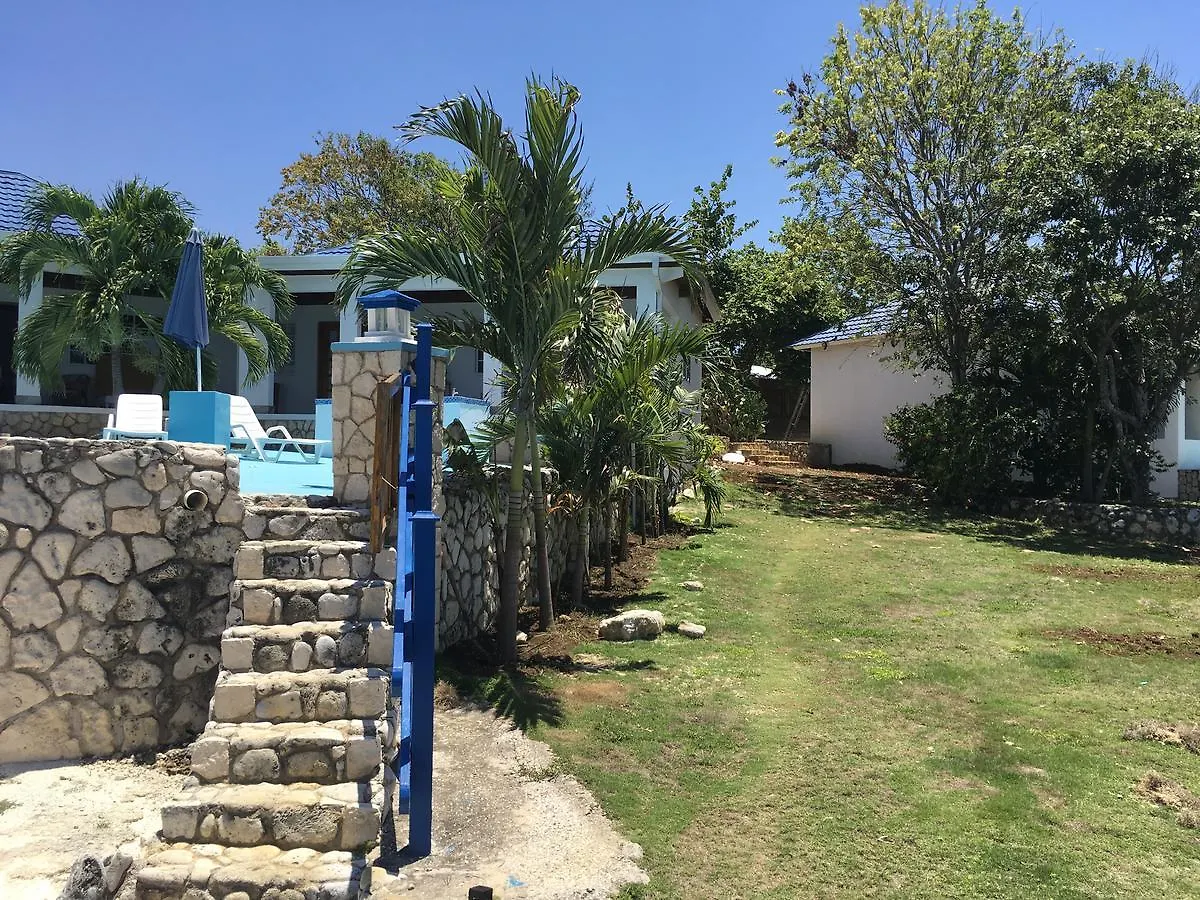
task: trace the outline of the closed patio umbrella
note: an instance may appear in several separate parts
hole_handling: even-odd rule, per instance
[[[195,349],[196,377],[196,391],[202,390],[201,351],[210,341],[202,258],[202,246],[198,229],[193,228],[184,247],[177,278],[164,324],[164,334],[181,344]]]

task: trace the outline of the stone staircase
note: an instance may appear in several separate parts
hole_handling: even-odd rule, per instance
[[[829,444],[814,444],[803,441],[757,440],[753,441],[731,443],[730,448],[742,453],[748,461],[759,465],[777,467],[823,467],[829,465]]]
[[[228,626],[222,637],[221,665],[206,729],[192,746],[192,773],[180,797],[162,810],[162,843],[150,849],[137,879],[136,896],[142,900],[350,900],[369,890],[369,853],[379,842],[384,808],[383,761],[393,633],[391,618],[394,550],[373,556],[366,538],[370,519],[365,510],[304,505],[303,498],[247,497],[246,539],[236,551]]]

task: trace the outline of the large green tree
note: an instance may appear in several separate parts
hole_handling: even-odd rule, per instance
[[[444,182],[452,227],[391,231],[358,240],[343,272],[338,294],[345,303],[359,287],[398,287],[415,276],[449,279],[469,294],[487,314],[487,320],[461,319],[445,322],[438,339],[491,352],[510,373],[507,400],[514,414],[513,464],[509,486],[507,531],[498,626],[502,654],[506,660],[515,660],[521,543],[517,538],[526,504],[522,463],[531,447],[535,527],[544,535],[546,510],[534,424],[549,392],[543,381],[557,370],[552,361],[570,346],[595,298],[611,299],[611,291],[596,285],[601,272],[635,253],[654,252],[671,255],[689,275],[699,277],[696,255],[679,224],[657,207],[618,216],[587,229],[580,212],[585,195],[582,134],[576,116],[579,91],[563,81],[527,81],[523,132],[519,136],[509,129],[487,96],[459,96],[416,113],[403,128],[405,138],[436,137],[452,141],[467,154],[467,169],[462,180]],[[538,573],[544,628],[554,619],[547,572]]]
[[[1067,44],[1055,35],[1031,33],[1019,11],[1007,19],[995,15],[984,0],[950,10],[923,0],[893,0],[882,6],[862,6],[860,30],[852,34],[840,26],[819,71],[785,87],[788,128],[778,135],[802,218],[820,223],[832,234],[865,234],[871,241],[873,272],[857,281],[871,287],[868,303],[897,302],[899,327],[911,362],[945,372],[953,385],[962,384],[981,357],[993,308],[1023,293],[1028,246],[1007,227],[1004,173],[1007,156],[1038,124],[1069,103],[1071,60]]]
[[[64,293],[46,293],[40,307],[24,320],[14,342],[14,367],[23,374],[52,386],[61,383],[60,365],[67,350],[74,347],[93,361],[109,355],[114,396],[124,392],[123,360],[130,359],[142,371],[159,375],[166,387],[193,387],[191,355],[161,333],[165,307],[133,298],[170,298],[184,243],[192,227],[192,207],[175,192],[136,179],[117,184],[100,202],[67,186],[47,186],[34,195],[25,213],[25,228],[0,244],[0,279],[27,291],[48,264],[78,277],[78,287]],[[286,335],[273,320],[248,304],[250,290],[258,287],[275,299],[277,316],[287,316],[293,303],[281,276],[262,267],[231,238],[208,235],[203,242],[211,330],[224,335],[247,353],[249,384],[259,379],[289,353]],[[65,217],[79,225],[79,235],[59,234],[52,224]],[[215,377],[216,365],[206,355],[206,380]]]
[[[281,170],[282,186],[260,213],[258,229],[269,245],[282,240],[298,253],[347,244],[360,237],[388,231],[441,229],[450,223],[449,207],[438,186],[444,179],[456,177],[454,168],[433,153],[406,151],[387,138],[362,132],[356,135],[337,133],[319,135],[316,152],[302,153],[298,159]]]

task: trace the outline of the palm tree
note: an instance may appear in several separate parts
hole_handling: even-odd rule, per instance
[[[698,272],[698,257],[677,221],[658,208],[628,211],[587,230],[579,209],[586,194],[582,161],[583,142],[575,110],[580,92],[565,82],[530,80],[526,83],[525,130],[519,139],[507,129],[488,96],[462,96],[417,112],[402,129],[407,140],[432,136],[453,141],[466,152],[469,167],[462,177],[442,184],[451,208],[454,227],[444,232],[391,233],[358,240],[343,271],[338,296],[344,305],[357,288],[397,288],[413,277],[443,278],[455,283],[483,308],[488,321],[462,318],[444,326],[439,341],[488,351],[509,371],[511,383],[508,399],[514,415],[513,462],[509,485],[508,522],[498,623],[501,651],[506,661],[515,660],[519,597],[520,525],[525,506],[523,466],[535,419],[547,393],[543,381],[580,327],[589,298],[608,293],[595,285],[600,272],[636,253],[655,252],[672,256],[690,276]],[[540,456],[536,450],[531,454],[535,529],[544,548],[546,510]],[[538,565],[543,628],[554,620],[547,568]]]
[[[135,179],[116,185],[99,205],[87,195],[66,186],[47,186],[34,195],[25,212],[25,229],[0,244],[0,281],[16,283],[24,294],[49,263],[78,276],[81,285],[71,293],[45,296],[39,309],[24,321],[16,337],[13,352],[13,367],[26,376],[53,385],[61,383],[60,362],[68,348],[80,349],[91,361],[110,353],[114,395],[123,392],[122,355],[154,334],[153,317],[129,303],[130,296],[151,294],[177,259],[177,236],[190,230],[192,209],[177,193]],[[76,236],[53,232],[52,224],[61,217],[75,221],[81,233]]]
[[[66,186],[47,186],[35,194],[25,212],[25,229],[0,244],[0,281],[16,283],[24,293],[48,264],[78,277],[78,287],[69,293],[46,295],[40,307],[23,322],[14,342],[13,366],[24,375],[54,386],[61,382],[60,363],[68,348],[80,349],[90,361],[109,353],[114,396],[124,392],[122,360],[128,354],[140,370],[157,373],[166,387],[192,386],[190,355],[162,334],[162,312],[131,303],[131,297],[170,297],[184,242],[192,226],[192,208],[178,193],[136,179],[117,184],[99,204],[87,195]],[[246,352],[249,363],[248,382],[253,383],[287,356],[287,337],[274,321],[246,303],[251,287],[262,287],[276,302],[277,314],[286,315],[294,304],[280,275],[265,269],[230,238],[210,236],[205,239],[205,266],[211,330],[225,335]],[[56,234],[51,225],[64,217],[78,224],[80,235]],[[209,377],[215,375],[215,363],[207,361]]]

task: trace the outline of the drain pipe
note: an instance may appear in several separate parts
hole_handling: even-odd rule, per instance
[[[208,497],[204,491],[196,489],[192,489],[187,491],[183,494],[180,502],[183,507],[192,511],[198,511],[204,509],[208,502]]]
[[[661,276],[660,267],[661,259],[657,255],[651,264],[652,273],[656,288],[654,313],[661,313],[662,309],[662,296],[663,286]]]

